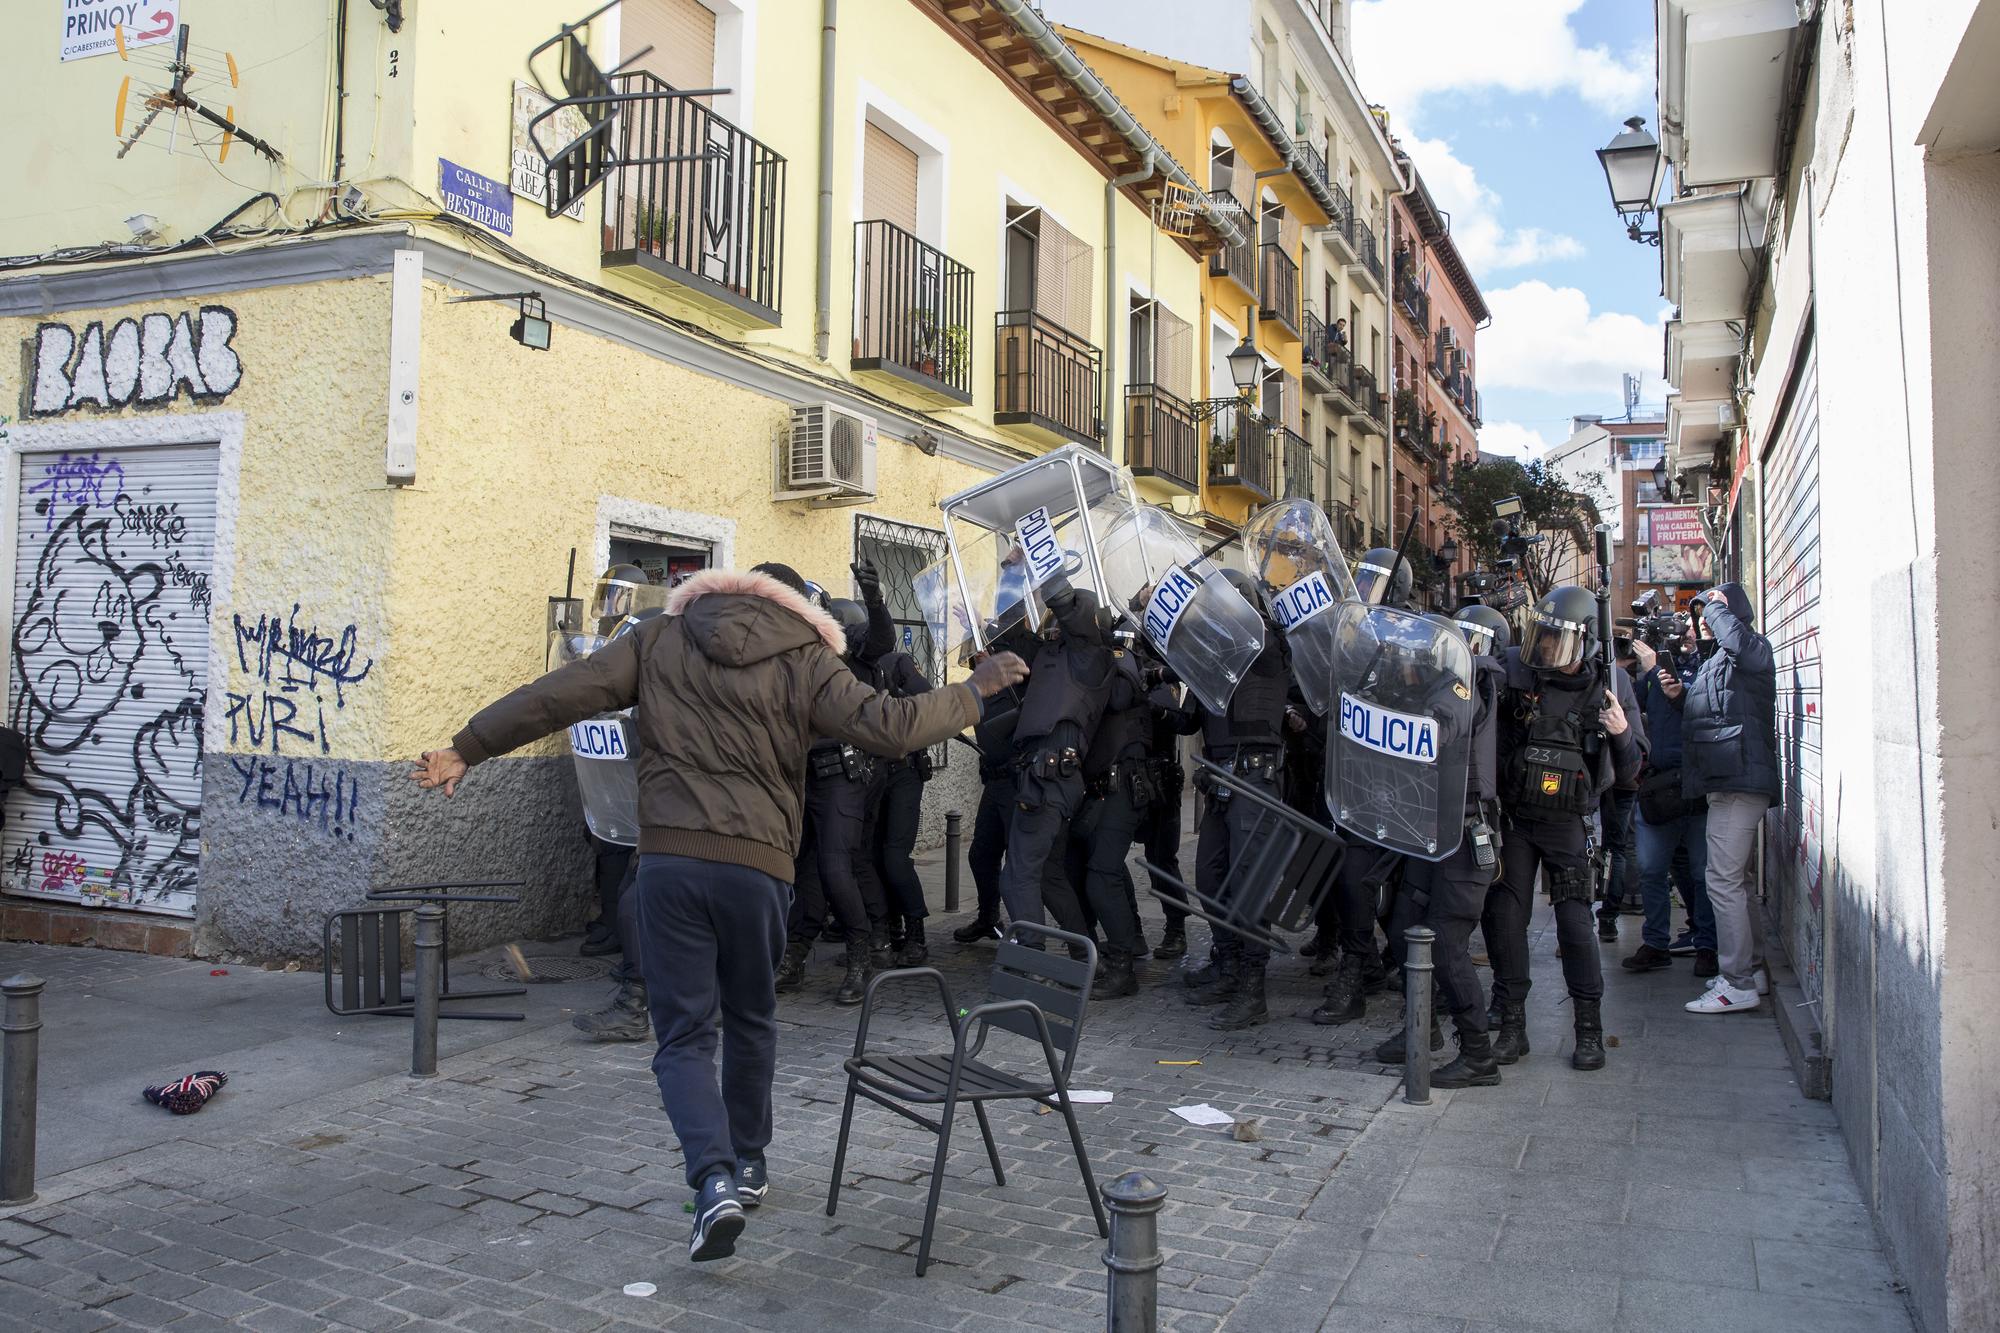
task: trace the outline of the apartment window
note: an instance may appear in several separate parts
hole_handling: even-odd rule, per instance
[[[1355,491],[1359,488],[1361,476],[1361,449],[1352,447],[1349,451],[1349,467],[1346,474],[1349,487],[1350,499],[1354,496]]]
[[[1295,77],[1293,89],[1294,110],[1293,133],[1298,138],[1309,138],[1311,131],[1311,96],[1304,79]]]
[[[1034,206],[1008,205],[1008,214],[1003,285],[1008,311],[1032,311],[1073,334],[1088,339],[1091,327],[1093,254],[1089,246]]]
[[[1369,517],[1373,518],[1375,512],[1373,505],[1374,497],[1383,494],[1381,464],[1371,464],[1370,473],[1370,486],[1367,497]]]
[[[892,136],[888,130],[871,121],[864,129],[863,217],[868,220],[885,220],[913,235],[919,234],[918,207],[919,153]]]
[[[626,0],[619,8],[621,63],[633,62],[678,88],[715,87],[716,13],[698,0]]]

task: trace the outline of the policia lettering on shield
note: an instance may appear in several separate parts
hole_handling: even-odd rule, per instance
[[[1574,1005],[1575,1047],[1570,1061],[1577,1070],[1597,1070],[1605,1064],[1600,1008],[1603,986],[1598,943],[1591,916],[1592,877],[1588,851],[1589,821],[1604,790],[1635,779],[1648,748],[1635,694],[1624,671],[1607,670],[1596,648],[1596,598],[1580,586],[1555,587],[1536,603],[1519,647],[1504,651],[1498,762],[1500,794],[1505,812],[1501,878],[1488,894],[1482,925],[1495,975],[1490,1018],[1498,1018],[1494,1057],[1505,1066],[1529,1054],[1524,1007],[1530,984],[1526,933],[1537,871],[1554,908],[1564,977]]]

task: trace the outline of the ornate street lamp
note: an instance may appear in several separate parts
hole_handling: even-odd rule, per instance
[[[1644,118],[1635,116],[1625,122],[1626,129],[1615,137],[1606,147],[1597,151],[1616,212],[1627,221],[1628,236],[1635,241],[1658,246],[1660,242],[1660,230],[1643,230],[1641,220],[1656,210],[1658,197],[1664,181],[1667,163],[1656,139],[1646,131]]]

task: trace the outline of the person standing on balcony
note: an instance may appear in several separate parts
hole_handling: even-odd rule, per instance
[[[788,566],[768,563],[748,572],[704,570],[673,591],[664,613],[596,652],[515,691],[477,713],[448,746],[426,752],[411,778],[423,789],[454,795],[472,767],[597,714],[636,707],[640,834],[635,947],[640,950],[657,1049],[652,1067],[684,1156],[686,1180],[697,1192],[688,1257],[699,1262],[730,1256],[745,1225],[744,1207],[761,1204],[770,1186],[763,1156],[772,1134],[772,1082],[776,1063],[775,970],[783,950],[794,862],[800,840],[806,755],[815,735],[831,736],[890,758],[945,739],[978,721],[985,700],[1027,677],[1021,658],[1002,653],[981,664],[966,683],[900,700],[870,689],[842,661],[847,637],[830,615],[806,601],[804,580]],[[723,1054],[721,1085],[713,1065],[719,1021]]]
[[[1349,350],[1349,338],[1346,318],[1338,318],[1335,322],[1328,336],[1328,358],[1330,363],[1336,366],[1346,360]]]

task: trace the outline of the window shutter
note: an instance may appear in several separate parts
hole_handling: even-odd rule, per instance
[[[1079,338],[1088,340],[1091,335],[1092,286],[1093,254],[1087,244],[1057,224],[1045,211],[1039,219],[1039,248],[1036,278],[1035,310]]]
[[[865,129],[864,151],[863,220],[885,220],[915,235],[917,231],[918,154],[879,127],[870,122]]]
[[[1154,307],[1157,322],[1158,354],[1157,374],[1159,384],[1169,392],[1192,399],[1196,393],[1193,378],[1192,345],[1192,326],[1174,315],[1170,310],[1156,303]]]
[[[632,60],[640,51],[651,48],[634,66],[652,72],[676,88],[714,87],[716,14],[696,0],[624,0],[620,7],[621,63]]]

